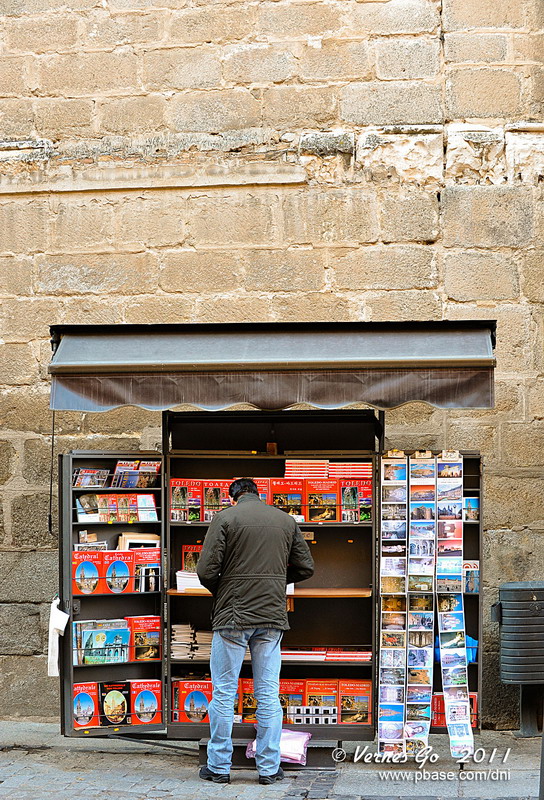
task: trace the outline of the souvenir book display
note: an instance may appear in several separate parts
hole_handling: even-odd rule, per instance
[[[73,684],[73,722],[75,728],[83,729],[124,725],[146,725],[162,723],[162,684],[160,680],[130,680],[126,681],[85,682]]]
[[[92,546],[92,544],[79,544],[72,554],[72,590],[74,595],[143,593],[160,591],[161,566],[160,561],[160,548],[154,547],[125,550],[85,549]]]

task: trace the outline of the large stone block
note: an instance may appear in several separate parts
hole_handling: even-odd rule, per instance
[[[519,686],[504,684],[500,681],[499,654],[495,651],[485,651],[483,658],[482,697],[482,720],[485,727],[491,727],[496,730],[510,730],[519,728]]]
[[[139,440],[139,449],[145,449],[141,437],[141,433],[145,427],[157,427],[160,431],[162,411],[154,411],[134,406],[125,406],[110,410],[106,413],[88,413],[84,414],[83,427],[85,434],[99,434],[103,436],[107,434],[124,436],[129,435],[130,439],[129,451],[133,450],[133,440]],[[108,442],[107,448],[111,450],[111,446]],[[117,443],[122,446],[121,442]]]
[[[236,130],[260,125],[260,102],[247,89],[238,88],[221,91],[191,92],[179,97],[172,97],[167,118],[171,128],[178,131],[189,131],[211,133],[216,133],[229,130]]]
[[[30,494],[22,494],[13,498],[11,502],[11,538],[10,543],[13,547],[22,549],[47,548],[54,548],[58,547],[57,504],[57,499],[53,498],[52,510],[53,514],[53,529],[50,533],[48,529],[49,497],[48,492],[34,492]]]
[[[386,133],[376,130],[369,130],[360,135],[357,142],[356,159],[362,170],[366,179],[376,183],[389,184],[396,182],[421,186],[428,184],[438,185],[442,183],[444,151],[443,135],[439,133],[422,133],[416,132]]]
[[[11,442],[7,441],[0,441],[0,484],[4,484],[11,478],[13,471],[13,463],[15,455],[15,450]]]
[[[248,252],[245,259],[246,263],[244,285],[248,291],[258,290],[263,291],[318,291],[323,288],[325,279],[325,267],[323,250],[317,250],[289,249],[291,250],[256,250]]]
[[[283,206],[285,239],[296,244],[345,243],[374,242],[378,236],[378,228],[376,214],[376,198],[372,192],[359,189],[314,188],[301,192],[291,192],[285,196]]]
[[[114,212],[117,220],[116,242],[140,251],[143,246],[151,247],[178,246],[185,240],[186,199],[178,194],[167,191],[156,190],[152,192],[138,196],[131,195],[125,198],[123,202],[117,204]]]
[[[117,98],[112,101],[100,102],[98,109],[98,126],[101,130],[111,133],[129,136],[139,133],[146,133],[166,129],[166,114],[167,104],[165,98],[152,95],[127,98]]]
[[[544,50],[544,33],[535,33],[525,32],[513,36],[513,52],[515,61],[520,62],[537,62],[539,65],[542,59],[541,55]],[[541,5],[540,0],[536,1]]]
[[[302,321],[306,322],[325,321],[335,322],[350,321],[356,319],[357,311],[355,305],[339,293],[328,292],[308,292],[280,297],[274,297],[273,306],[276,320],[280,322]]]
[[[67,298],[63,303],[64,316],[63,321],[66,324],[87,324],[91,325],[100,324],[116,324],[124,321],[123,318],[124,308],[122,303],[111,302],[110,297],[96,298],[84,296],[71,297]]]
[[[34,114],[32,106],[32,101],[29,99],[3,99],[0,108],[0,128],[4,137],[15,139],[23,139],[34,135]]]
[[[168,89],[203,89],[217,87],[221,82],[221,64],[215,48],[209,47],[189,48],[179,48],[159,49],[151,50],[144,54],[144,85],[149,89],[163,92]]]
[[[396,79],[408,80],[430,78],[434,77],[440,71],[440,44],[438,40],[425,37],[410,39],[380,39],[375,43],[376,63],[376,74],[378,78],[387,80]]]
[[[515,375],[509,379],[501,380],[496,377],[494,381],[495,395],[493,409],[470,409],[470,416],[471,420],[481,419],[496,425],[501,417],[510,421],[525,419],[524,400],[525,390]],[[465,409],[448,409],[448,419],[463,418],[468,414]]]
[[[273,2],[261,2],[258,6],[256,33],[271,40],[296,37],[317,36],[329,35],[342,27],[341,17],[336,6],[319,3],[294,3],[280,4]]]
[[[0,294],[5,295],[29,295],[32,290],[32,260],[28,257],[22,255],[16,257],[10,256],[0,257]]]
[[[122,294],[136,294],[156,291],[158,284],[158,269],[157,258],[153,253],[135,253],[89,254],[46,256],[37,256],[36,261],[38,271],[36,286],[37,292],[53,295]]]
[[[383,199],[380,208],[382,237],[385,242],[410,241],[431,242],[437,238],[439,229],[438,222],[438,201],[436,193],[426,192],[414,189],[400,192],[388,192]]]
[[[530,117],[539,121],[542,119],[542,113],[544,109],[544,68],[540,66],[531,68],[530,101],[529,107]]]
[[[0,309],[0,330],[3,340],[7,342],[24,342],[35,339],[48,338],[49,325],[62,322],[63,312],[60,301],[56,298],[21,298],[5,300]]]
[[[270,45],[263,43],[245,44],[233,45],[226,47],[223,54],[223,75],[226,81],[243,84],[249,84],[253,83],[264,84],[279,82],[292,78],[297,70],[297,60],[289,48],[284,45]],[[197,73],[196,80],[200,79]]]
[[[20,253],[25,254],[46,249],[46,225],[48,213],[47,202],[43,199],[32,198],[32,201],[9,201],[0,203],[0,230],[2,234],[0,241],[0,251],[8,253]]]
[[[108,93],[114,94],[123,91],[139,90],[139,58],[132,52],[127,50],[116,52],[92,52],[46,56],[40,61],[39,72],[39,81],[40,93],[67,97]]]
[[[49,386],[45,385],[41,387],[16,387],[0,392],[0,426],[2,430],[32,432],[48,434],[51,430],[52,419],[49,407]],[[57,426],[66,433],[76,432],[81,429],[82,415],[77,412],[57,412]],[[36,379],[38,367],[36,363],[34,370]],[[108,415],[100,415],[104,418]]]
[[[406,33],[410,34],[430,32],[436,30],[439,23],[438,6],[429,0],[390,0],[386,3],[363,3],[352,8],[350,18],[351,35],[358,35],[362,33],[374,34],[399,34]]]
[[[479,28],[518,28],[524,26],[524,3],[519,0],[468,0],[445,0],[443,11],[443,22],[446,30],[453,30]]]
[[[88,136],[92,135],[94,107],[93,100],[37,98],[35,102],[35,122],[38,135],[55,140],[59,140],[69,137],[77,137]]]
[[[383,82],[377,81],[370,81],[366,83],[355,83],[344,87],[341,91],[340,115],[342,120],[362,125],[429,124],[441,122],[443,117],[440,87],[436,85],[418,82],[398,81]]]
[[[471,186],[450,186],[443,189],[443,207],[444,243],[448,246],[458,245],[491,248],[504,246],[509,247],[522,247],[530,243],[533,237],[534,219],[531,190],[523,187]]]
[[[427,288],[435,286],[437,278],[433,250],[429,247],[405,246],[371,246],[355,249],[334,251],[330,264],[334,271],[336,287],[340,289],[357,290],[380,289],[404,289]]]
[[[113,249],[115,239],[114,220],[114,214],[112,204],[102,199],[76,199],[69,198],[56,201],[53,207],[49,222],[51,230],[51,241],[52,249],[62,252],[74,252],[95,249]]]
[[[263,122],[267,125],[279,127],[319,127],[336,119],[337,98],[336,91],[329,87],[320,87],[284,85],[263,90]]]
[[[65,50],[75,46],[78,39],[77,25],[78,19],[77,14],[58,12],[47,16],[31,17],[23,16],[17,19],[9,19],[4,28],[4,38],[6,49],[15,52],[19,51],[31,53],[41,53],[51,51]]]
[[[174,13],[170,24],[169,41],[174,42],[197,44],[209,42],[226,42],[239,40],[249,35],[253,31],[255,13],[255,9],[251,7],[219,6],[214,7],[209,5],[205,8],[191,8]]]
[[[324,41],[320,48],[305,46],[298,57],[299,73],[304,79],[314,81],[345,79],[352,78],[361,80],[371,75],[367,42],[344,42],[340,40],[333,39]]]
[[[30,84],[30,59],[26,57],[5,56],[0,58],[0,97],[18,96],[29,94]]]
[[[18,603],[0,604],[0,655],[30,655],[42,653],[42,642],[40,626],[40,608],[38,604]]]
[[[243,294],[205,297],[201,297],[197,302],[197,306],[195,320],[199,322],[221,323],[232,322],[255,322],[270,321],[274,318],[269,298],[256,294]]]
[[[47,660],[45,656],[7,656],[0,659],[0,707],[2,711],[2,716],[8,718],[27,718],[39,721],[47,721],[58,717],[59,711],[59,682],[47,676]]]
[[[527,394],[528,400],[528,413],[530,418],[544,419],[544,378],[536,378],[528,384],[528,390]]]
[[[444,288],[449,297],[459,301],[482,300],[504,300],[519,297],[519,281],[517,263],[510,254],[495,252],[469,251],[456,252],[446,252],[444,256]]]
[[[91,41],[96,48],[108,48],[123,45],[131,45],[135,43],[144,43],[149,44],[160,41],[162,37],[165,18],[161,12],[152,12],[144,14],[117,14],[111,15],[103,9],[97,8],[85,16],[84,22],[85,30],[84,37],[87,42]],[[146,3],[143,7],[148,9],[150,4]]]
[[[497,425],[491,424],[484,424],[472,421],[470,415],[465,412],[465,417],[447,421],[447,445],[448,449],[471,450],[479,450],[483,457],[487,467],[497,464],[499,458],[498,435]]]
[[[234,289],[241,285],[241,263],[239,254],[235,252],[222,252],[215,250],[202,251],[192,250],[178,250],[161,252],[160,288],[166,292],[196,293],[214,291],[222,291]]]
[[[279,195],[273,191],[261,189],[257,191],[248,190],[223,192],[219,194],[214,193],[207,196],[197,196],[189,198],[189,243],[232,246],[254,244],[263,245],[276,243],[280,237],[278,227],[279,205]]]
[[[1,384],[11,386],[32,384],[38,379],[38,363],[34,354],[28,344],[18,343],[5,343],[0,349],[0,368]]]
[[[17,603],[50,603],[58,589],[58,551],[54,551],[14,552],[2,552],[0,563],[0,603],[8,605],[1,608],[15,608]]]
[[[544,466],[544,420],[535,420],[529,423],[513,423],[504,425],[502,431],[502,454],[504,463],[522,467],[529,466]],[[541,516],[544,518],[544,508]]]
[[[507,56],[508,38],[506,34],[491,33],[487,34],[479,33],[475,34],[457,33],[450,33],[445,35],[444,43],[445,61],[458,63],[465,62],[481,63],[490,62],[497,63],[505,60]]]
[[[408,290],[403,291],[374,292],[366,294],[364,299],[368,314],[367,319],[374,321],[393,321],[441,319],[442,312],[440,300],[437,293],[429,290]],[[426,449],[427,445],[421,443],[415,449]]]
[[[521,74],[511,69],[482,67],[454,69],[450,71],[446,84],[446,100],[447,112],[451,118],[480,117],[511,117],[522,112],[521,97],[522,85]]]
[[[191,321],[194,311],[194,300],[181,296],[161,295],[138,298],[126,304],[125,311],[125,322],[143,324],[174,323],[179,323]]]

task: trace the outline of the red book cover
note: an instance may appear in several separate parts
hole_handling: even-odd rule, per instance
[[[202,550],[203,545],[182,545],[182,553],[181,570],[195,573],[199,557]]]
[[[84,728],[97,727],[100,725],[99,714],[98,687],[96,682],[78,683],[73,685],[73,722],[75,728]]]
[[[126,495],[116,495],[117,501],[118,521],[120,522],[129,523],[129,496],[125,494]]]
[[[134,553],[131,549],[127,551],[103,551],[102,573],[103,581],[103,592],[117,594],[134,592]]]
[[[173,478],[170,482],[170,520],[174,522],[196,522],[201,521],[202,513],[202,481],[198,480],[182,478]]]
[[[131,642],[129,652],[129,661],[158,661],[161,659],[162,629],[161,617],[152,615],[139,616],[125,617],[131,632]]]
[[[107,523],[109,520],[109,495],[96,495],[98,508],[99,522]]]
[[[271,504],[292,515],[298,516],[303,514],[304,490],[304,479],[276,479],[272,478],[270,481]]]
[[[340,680],[338,685],[339,697],[339,705],[340,717],[339,722],[343,724],[371,724],[372,720],[372,680]]]
[[[315,680],[306,680],[305,706],[338,706],[338,681],[334,680],[325,680],[321,681]]]
[[[128,494],[128,522],[131,523],[138,522],[138,502],[136,494]]]
[[[343,522],[357,522],[370,521],[372,516],[372,480],[369,478],[357,478],[349,479],[343,478],[339,479],[341,503],[341,518]]]
[[[293,706],[302,706],[304,702],[305,692],[305,680],[280,679],[279,684],[279,695],[280,701],[283,711],[283,721],[287,724],[294,724],[294,719],[288,714],[288,707]]]
[[[212,698],[212,682],[208,680],[195,681],[179,680],[174,680],[172,683],[173,696],[172,709],[173,722],[196,723],[209,723],[208,712],[209,704]]]
[[[339,504],[338,483],[338,479],[305,479],[305,496],[304,503],[306,520],[313,522],[326,521],[328,522],[340,520]]]
[[[261,501],[266,504],[270,504],[270,478],[253,478],[258,490]]]
[[[132,549],[134,564],[134,592],[151,592],[160,591],[161,585],[161,551],[160,547],[143,547]]]
[[[118,512],[117,495],[108,495],[108,517],[107,522],[110,523],[119,522]]]
[[[239,682],[239,693],[241,694],[242,720],[243,723],[249,722],[254,723],[256,722],[256,714],[257,702],[254,695],[253,679],[241,679]]]
[[[444,697],[443,693],[435,693],[432,695],[431,710],[431,725],[434,727],[446,727],[446,717],[445,712]],[[470,692],[469,697],[470,711],[471,727],[476,728],[478,721],[478,696],[477,692]],[[455,700],[452,700],[451,705],[456,706]]]
[[[74,595],[83,595],[98,594],[104,591],[101,578],[102,573],[103,555],[105,551],[74,551],[72,554],[72,590]]]
[[[217,513],[231,505],[228,490],[232,480],[202,480],[203,504],[203,521],[210,522]]]
[[[162,721],[162,684],[160,680],[130,680],[130,687],[132,724],[160,724]]]

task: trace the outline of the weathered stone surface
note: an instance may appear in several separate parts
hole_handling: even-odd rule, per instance
[[[114,294],[118,293],[133,294],[152,292],[156,290],[158,283],[158,266],[156,256],[150,253],[126,253],[96,254],[88,254],[48,256],[38,256],[36,260],[38,271],[36,286],[37,291],[45,294],[58,295]]]
[[[47,434],[51,429],[51,412],[49,408],[49,387],[45,384],[42,389],[27,386],[10,388],[0,392],[0,426],[2,430],[32,432]],[[81,428],[82,420],[81,414],[74,412],[57,412],[56,418],[57,428],[66,433],[75,432]],[[37,363],[34,371],[37,372]]]
[[[446,85],[446,101],[447,111],[451,118],[480,117],[509,117],[514,116],[522,112],[521,99],[521,74],[510,69],[482,67],[476,68],[465,68],[451,70]]]
[[[437,74],[440,68],[440,46],[438,41],[431,38],[422,37],[415,39],[387,39],[377,40],[375,45],[376,59],[376,73],[378,78],[387,80],[394,79],[401,79],[405,80],[414,79],[432,78]]]
[[[444,44],[445,57],[447,62],[471,62],[475,63],[490,62],[496,63],[505,60],[507,55],[508,37],[504,34],[482,34],[450,33],[445,35]]]
[[[507,131],[505,135],[505,150],[507,174],[508,180],[512,183],[522,183],[526,185],[535,185],[539,183],[544,172],[544,135],[540,133],[526,133],[518,131],[512,132]]]
[[[16,138],[25,138],[32,135],[34,131],[34,116],[31,99],[2,99],[2,103],[0,106],[0,126],[3,137]]]
[[[218,86],[221,81],[221,64],[215,48],[209,47],[189,48],[156,49],[144,54],[144,85],[149,89],[163,92],[167,89],[204,89]]]
[[[484,247],[498,247],[503,246],[518,247],[530,244],[533,234],[533,212],[531,190],[519,187],[456,186],[445,188],[443,193],[444,239],[446,246],[458,245]]]
[[[381,219],[382,237],[385,242],[410,241],[430,242],[436,239],[438,235],[438,205],[437,194],[415,190],[401,192],[388,192],[384,198],[381,207]]]
[[[23,255],[14,257],[10,256],[0,257],[0,294],[5,295],[29,295],[32,290],[32,262],[30,258]]]
[[[520,466],[544,466],[544,422],[540,420],[535,420],[530,423],[518,423],[504,424],[502,432],[502,455],[505,463]]]
[[[4,33],[6,49],[14,52],[19,51],[35,53],[64,50],[75,46],[78,38],[77,31],[77,15],[59,12],[53,15],[27,17],[23,16],[18,19],[10,19],[5,26]]]
[[[0,659],[0,706],[3,710],[2,715],[9,718],[17,718],[22,717],[30,719],[45,720],[52,718],[58,718],[59,710],[59,683],[47,676],[47,660],[45,656],[10,656]]]
[[[58,589],[58,551],[35,551],[33,552],[3,552],[0,561],[0,603],[4,604],[25,603],[49,603]]]
[[[134,53],[127,50],[122,52],[97,52],[44,56],[40,62],[39,73],[39,85],[42,94],[71,96],[116,93],[120,91],[139,91],[138,72],[138,59]]]
[[[57,140],[67,136],[91,136],[92,130],[94,109],[92,100],[39,98],[35,102],[35,119],[36,129],[39,135],[53,140]]]
[[[247,89],[237,88],[229,90],[201,92],[195,92],[172,98],[167,115],[170,127],[174,130],[214,133],[251,127],[260,125],[260,104]]]
[[[14,467],[13,462],[15,454],[15,450],[11,442],[7,441],[0,441],[0,484],[5,484],[10,478]]]
[[[145,246],[150,247],[178,246],[183,243],[185,235],[186,199],[177,193],[157,190],[138,196],[131,195],[115,206],[115,214],[117,225],[115,233],[117,246],[121,243],[128,248],[140,250]]]
[[[25,343],[6,343],[0,349],[0,372],[2,383],[9,386],[32,384],[36,381],[38,374],[38,363],[29,345]]]
[[[232,245],[252,244],[263,245],[276,242],[279,238],[278,224],[277,220],[279,209],[279,196],[272,191],[262,190],[257,191],[221,192],[221,195],[191,197],[189,201],[189,229],[188,244]]]
[[[434,255],[431,247],[403,246],[372,246],[355,249],[334,251],[330,264],[334,271],[336,288],[352,290],[429,288],[436,285],[436,269],[434,265]]]
[[[107,298],[96,298],[81,296],[66,299],[63,304],[63,322],[66,324],[114,324],[123,322],[124,307],[122,303],[113,303]]]
[[[348,85],[341,90],[340,116],[342,120],[361,125],[428,124],[440,122],[443,116],[441,96],[438,86],[420,82],[394,81],[386,82],[370,81],[366,83],[356,83]]]
[[[320,48],[310,47],[305,47],[298,59],[299,67],[299,73],[303,79],[314,81],[355,78],[360,80],[371,75],[370,68],[367,42],[344,42],[337,40],[324,41]]]
[[[165,130],[166,126],[165,120],[167,105],[164,98],[155,96],[144,96],[140,97],[118,98],[110,102],[101,102],[99,109],[100,128],[109,133],[128,135],[153,131]]]
[[[139,439],[134,436],[111,437],[94,435],[77,437],[61,435],[58,431],[55,441],[55,453],[66,453],[72,450],[103,450],[115,452],[130,452],[139,449]],[[45,438],[28,438],[24,444],[24,457],[22,475],[29,485],[36,486],[43,486],[49,483],[51,456],[51,448],[50,437]],[[53,463],[55,481],[57,474],[57,461],[56,454]]]
[[[22,57],[0,57],[0,96],[4,97],[25,95],[29,93],[29,83],[30,77],[28,73],[30,66],[30,62],[28,58]]]
[[[444,256],[444,288],[449,297],[459,301],[482,300],[500,300],[513,299],[519,295],[519,282],[516,262],[511,255],[503,253],[472,251],[446,252]]]
[[[291,78],[296,74],[297,64],[294,54],[286,45],[271,45],[263,43],[250,44],[232,45],[225,48],[223,59],[223,75],[226,81],[241,84],[264,84],[280,82]],[[199,71],[196,75],[196,80],[201,80]]]
[[[57,536],[58,531],[57,518],[57,500],[53,497],[53,533],[48,532],[49,496],[47,492],[35,492],[14,497],[11,504],[12,527],[10,544],[16,548],[25,549],[31,549],[36,547],[51,548],[56,548],[58,543]]]
[[[443,174],[444,143],[442,134],[406,133],[383,134],[377,130],[364,132],[358,137],[356,159],[361,166],[367,179],[375,183],[404,182],[419,185],[441,183]]]
[[[221,323],[230,322],[256,322],[273,320],[270,300],[257,294],[237,294],[231,295],[215,296],[211,298],[202,298],[198,300],[196,305],[195,320],[199,322]]]
[[[314,244],[324,242],[332,243],[351,242],[375,242],[378,236],[375,197],[372,192],[358,189],[342,189],[330,188],[325,192],[319,189],[312,189],[302,192],[288,193],[283,204],[284,224],[284,235],[288,241],[298,244]]]
[[[258,34],[266,36],[270,39],[289,37],[321,36],[337,31],[341,26],[340,16],[337,9],[331,5],[324,5],[320,3],[296,4],[280,4],[273,2],[263,2],[258,5],[256,30]]]
[[[355,147],[354,133],[348,131],[328,132],[322,132],[302,134],[300,141],[300,152],[313,154],[321,157],[335,155],[339,153],[353,154]]]
[[[470,416],[464,415],[466,417],[448,421],[446,437],[447,445],[453,449],[466,450],[477,450],[482,453],[487,467],[495,465],[499,459],[498,440],[498,434],[497,427],[492,424],[482,424],[471,420]]]
[[[491,724],[495,730],[504,730],[519,729],[519,686],[504,684],[500,681],[499,653],[495,651],[485,651],[482,685],[482,704],[484,724]]]
[[[40,626],[40,613],[38,605],[25,603],[0,604],[0,655],[28,655],[39,654],[42,650],[42,646]]]
[[[455,123],[449,125],[447,129],[447,141],[445,175],[446,180],[450,182],[472,184],[485,184],[502,185],[505,181],[506,166],[505,161],[505,146],[504,131],[500,128],[479,127],[463,123]]]
[[[524,27],[524,8],[522,2],[507,0],[480,0],[476,3],[471,0],[444,0],[444,22],[446,30],[468,29],[475,28],[513,28]]]
[[[50,220],[52,249],[62,252],[74,252],[98,249],[112,249],[115,237],[113,208],[111,204],[101,199],[94,199],[89,200],[69,198],[65,200],[58,200],[53,209],[54,213]]]
[[[160,429],[161,423],[161,412],[133,406],[125,406],[110,410],[106,413],[84,413],[82,423],[85,434],[98,434],[102,436],[109,434],[122,436],[124,440],[117,443],[122,450],[127,434],[130,439],[128,446],[129,453],[135,449],[135,441],[139,441],[138,449],[147,449],[142,442],[140,432],[147,427],[155,427]],[[111,450],[111,443],[106,446]]]
[[[162,323],[177,323],[190,321],[194,312],[194,301],[182,296],[173,297],[167,294],[154,296],[139,297],[126,305],[124,317],[127,323],[157,324]]]
[[[213,289],[222,291],[236,288],[241,283],[241,262],[239,254],[231,251],[225,252],[214,250],[199,251],[195,250],[165,251],[161,256],[160,286],[163,291],[168,292],[196,293],[209,291]]]
[[[427,0],[391,0],[386,3],[364,3],[351,9],[350,26],[352,32],[374,34],[424,33],[434,31],[439,23],[438,10],[435,4]]]
[[[22,252],[26,254],[46,249],[46,224],[48,212],[46,200],[40,199],[34,199],[30,201],[9,201],[0,203],[0,228],[2,235],[0,242],[0,251],[7,253],[17,253]]]
[[[335,90],[329,87],[297,87],[290,85],[283,85],[263,90],[263,106],[262,110],[264,123],[271,126],[319,127],[336,119],[337,98]]]
[[[544,482],[541,477],[512,477],[511,468],[502,467],[504,474],[485,473],[485,506],[484,511],[486,528],[506,528],[516,526],[533,526],[536,522],[541,524],[544,516],[541,499],[541,493],[544,488]],[[500,578],[500,582],[508,580],[521,580],[524,572],[516,573],[517,566],[514,561],[508,566],[506,573],[501,572],[505,554],[500,556],[500,566],[494,569],[494,573]],[[514,493],[517,501],[516,505],[512,505],[511,498]]]
[[[140,42],[149,44],[161,40],[165,20],[163,15],[159,12],[152,12],[145,14],[119,14],[111,15],[104,10],[97,8],[85,17],[85,41],[91,41],[96,48],[105,48],[123,45],[130,45]],[[143,7],[148,8],[147,2]]]
[[[60,323],[62,319],[62,311],[59,300],[55,298],[21,298],[19,299],[11,299],[4,301],[0,310],[0,332],[5,342],[26,342],[35,339],[48,337],[48,325]]]
[[[544,419],[544,378],[538,378],[530,382],[528,386],[528,411],[530,418],[535,418],[540,420]]]
[[[318,291],[323,288],[325,279],[325,268],[323,251],[318,250],[289,249],[291,250],[256,250],[247,254],[246,259],[244,285],[248,291]]]
[[[329,292],[317,293],[313,292],[288,295],[278,296],[273,300],[274,318],[281,322],[298,321],[315,321],[315,320],[336,322],[349,321],[356,318],[355,310],[348,300],[340,294]]]
[[[220,6],[209,6],[205,8],[192,8],[173,13],[169,34],[169,41],[196,44],[224,41],[235,41],[245,37],[252,32],[254,23],[255,9],[250,7]]]
[[[379,293],[375,292],[365,295],[365,304],[368,311],[367,319],[373,321],[431,320],[441,318],[441,307],[438,294],[428,290],[409,290],[405,291],[392,291]],[[421,449],[425,446],[421,444],[414,449]]]

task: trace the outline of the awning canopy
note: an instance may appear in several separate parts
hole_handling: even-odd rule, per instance
[[[53,326],[51,330],[54,353],[49,369],[53,377],[51,408],[58,410],[101,411],[128,404],[159,410],[187,403],[206,410],[218,410],[244,402],[261,409],[284,409],[303,402],[319,408],[341,408],[360,401],[377,408],[390,408],[412,401],[422,401],[443,408],[492,408],[495,321],[430,322],[413,323],[252,323],[215,325],[157,325]]]

